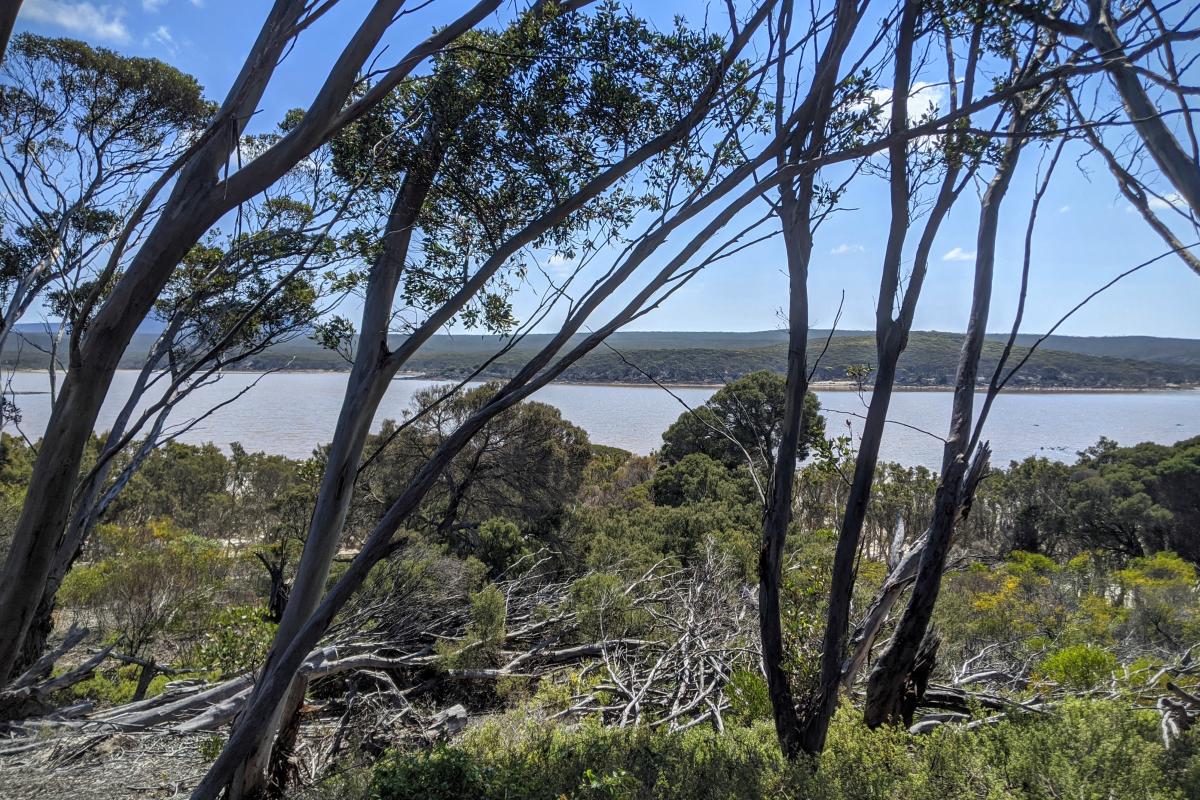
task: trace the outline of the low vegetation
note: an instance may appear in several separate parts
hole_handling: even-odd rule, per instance
[[[321,750],[303,774],[314,792],[374,798],[702,798],[1059,797],[1186,799],[1200,788],[1200,740],[1170,703],[1200,691],[1200,670],[1192,659],[1200,636],[1199,554],[1190,535],[1200,521],[1190,488],[1200,479],[1200,440],[1122,448],[1103,440],[1070,465],[1032,457],[988,476],[959,535],[935,620],[937,659],[911,728],[863,728],[854,702],[842,707],[820,759],[788,762],[775,741],[752,604],[763,463],[750,453],[773,449],[783,380],[764,372],[730,384],[695,415],[683,413],[650,458],[594,445],[550,406],[525,402],[499,418],[451,465],[394,556],[379,566],[330,634],[344,660],[313,660],[315,705],[303,714],[305,728],[334,727],[338,748]],[[306,461],[175,443],[154,452],[104,520],[57,595],[59,626],[91,626],[91,642],[113,654],[55,702],[86,703],[98,720],[125,713],[134,700],[177,696],[181,680],[219,687],[240,679],[266,656],[303,542],[303,508],[311,504],[323,451]],[[847,441],[828,441],[814,423],[795,487],[801,511],[789,535],[785,558],[785,634],[796,686],[813,679],[836,536],[831,531],[846,490]],[[426,453],[494,389],[487,386],[454,396],[435,413],[418,415],[442,390],[414,399],[414,414],[373,434],[343,546],[352,552]],[[882,584],[905,526],[918,527],[937,483],[930,470],[882,464],[865,529],[854,607],[864,609]],[[28,473],[29,447],[5,437],[3,496],[19,499]],[[469,721],[461,736],[424,727],[435,712],[459,704]],[[762,422],[763,441],[714,436],[738,415]],[[200,706],[172,719],[186,731]]]

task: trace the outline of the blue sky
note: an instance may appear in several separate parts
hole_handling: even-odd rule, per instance
[[[48,35],[68,35],[129,54],[159,57],[196,76],[212,99],[220,99],[235,74],[269,6],[265,0],[98,0],[25,0],[16,28]],[[1068,151],[1043,202],[1036,238],[1030,296],[1024,332],[1041,332],[1080,299],[1123,270],[1162,252],[1166,247],[1129,208],[1100,162],[1084,161],[1080,166]],[[818,328],[831,324],[843,289],[846,295],[841,328],[871,328],[879,270],[887,224],[886,187],[881,179],[858,179],[843,204],[853,209],[834,216],[819,230],[811,276],[812,324]],[[632,327],[645,330],[759,330],[781,326],[777,311],[787,301],[781,246],[774,240],[710,268],[668,303]],[[1059,332],[1076,335],[1138,334],[1200,338],[1200,279],[1176,259],[1166,259],[1129,278],[1079,312]],[[942,228],[915,323],[917,329],[962,330],[969,301],[978,203],[970,188]],[[286,109],[306,105],[329,63],[369,4],[363,0],[345,0],[306,34],[284,63],[263,104],[259,127],[269,127]],[[1028,200],[1036,183],[1039,152],[1028,151],[1004,209],[990,330],[1007,330],[1015,305]],[[457,0],[435,0],[429,7],[402,20],[389,36],[387,53],[397,54],[466,4]],[[676,11],[696,19],[704,14],[705,3],[676,0],[639,5],[664,24]],[[517,298],[517,312],[531,308],[530,291]]]

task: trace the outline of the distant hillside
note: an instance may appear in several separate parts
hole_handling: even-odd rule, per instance
[[[666,383],[722,383],[757,369],[783,370],[786,363],[786,334],[780,331],[754,332],[623,332],[609,338],[613,349],[601,348],[567,371],[565,381],[646,383],[643,371]],[[1179,385],[1200,385],[1200,341],[1149,337],[1054,337],[1046,340],[1011,385],[1024,387],[1115,388],[1152,388]],[[472,335],[436,335],[409,363],[407,369],[435,378],[460,378],[472,374],[481,363],[499,348],[500,337]],[[898,384],[905,386],[944,386],[952,383],[962,335],[938,332],[915,332],[899,365]],[[246,361],[243,368],[255,370],[274,368],[340,370],[348,368],[343,358],[299,337]],[[815,369],[816,380],[844,380],[848,366],[875,363],[874,335],[863,331],[838,331]],[[506,377],[514,373],[532,350],[546,344],[549,334],[530,335],[480,374],[486,378]],[[29,343],[40,344],[38,332],[26,332],[19,365],[34,368],[45,363],[46,355]],[[989,378],[1007,336],[994,334],[985,349],[980,377]],[[154,340],[153,332],[137,333],[123,365],[134,368]],[[829,332],[813,331],[810,340],[810,360],[815,360]],[[17,338],[4,350],[2,362],[10,367],[18,361]],[[1020,345],[1014,355],[1014,364],[1027,350]],[[1024,346],[1037,340],[1033,335],[1019,339]]]
[[[604,348],[593,353],[563,374],[566,381],[646,383],[645,372],[666,383],[722,383],[761,368],[782,372],[786,365],[786,345],[742,349],[697,347],[645,349],[626,348],[616,341],[612,343],[619,353]],[[1200,384],[1200,365],[1181,365],[1092,356],[1040,348],[1010,384],[1015,387],[1144,388]],[[944,386],[952,384],[962,336],[938,333],[914,333],[899,365],[897,380],[903,386]],[[873,336],[834,336],[826,353],[816,362],[825,341],[810,342],[809,361],[816,363],[815,380],[845,380],[848,366],[874,363],[875,351]],[[434,377],[459,378],[472,374],[482,360],[476,353],[419,353],[408,368]],[[509,377],[524,362],[523,353],[510,353],[485,368],[482,377]],[[1002,343],[988,342],[981,366],[981,377],[989,378],[1003,349]],[[1014,352],[1012,364],[1028,351],[1020,346]]]
[[[1087,355],[1121,358],[1184,365],[1200,365],[1200,340],[1142,336],[1082,337],[1054,335],[1048,338],[1043,346],[1050,349]],[[1018,335],[1017,344],[1030,345],[1039,338],[1035,334]],[[1007,335],[990,334],[992,340],[1007,341]]]

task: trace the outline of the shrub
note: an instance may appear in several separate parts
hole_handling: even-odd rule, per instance
[[[70,695],[77,699],[85,699],[104,706],[113,706],[128,703],[133,699],[140,678],[142,667],[135,665],[124,665],[114,669],[99,671],[89,679],[76,684],[69,689]],[[148,685],[145,697],[149,699],[163,692],[167,683],[174,679],[163,674],[153,677]]]
[[[206,671],[216,671],[222,676],[234,675],[254,668],[263,663],[271,646],[277,625],[266,620],[267,610],[261,607],[249,606],[233,606],[217,612],[211,618],[199,650],[198,662],[200,667]]]
[[[525,539],[516,523],[496,516],[485,521],[478,528],[478,544],[475,551],[476,557],[486,565],[492,575],[499,575],[504,573],[520,559],[530,553]]]
[[[1091,689],[1110,678],[1117,666],[1117,659],[1111,652],[1088,645],[1077,645],[1063,648],[1052,654],[1042,661],[1039,671],[1042,676],[1070,689],[1083,690]]]
[[[66,607],[91,612],[107,633],[114,636],[125,650],[136,656],[140,655],[166,631],[179,631],[185,636],[198,629],[210,611],[213,596],[221,584],[229,561],[217,543],[192,534],[166,519],[155,519],[143,526],[126,528],[115,525],[102,525],[97,534],[97,545],[103,556],[94,562],[77,565],[66,577],[57,596]]]
[[[447,668],[477,667],[487,665],[505,638],[505,624],[507,611],[506,598],[499,588],[489,583],[479,591],[470,595],[471,607],[471,620],[461,642],[439,641],[436,650],[443,658],[443,665]]]
[[[475,798],[479,800],[617,798],[624,800],[748,800],[760,798],[802,798],[806,800],[850,800],[979,798],[989,800],[1182,800],[1193,796],[1200,773],[1200,735],[1192,735],[1168,752],[1159,741],[1155,714],[1131,711],[1125,704],[1079,700],[1066,703],[1053,714],[1019,716],[973,730],[947,725],[926,736],[913,736],[898,728],[865,729],[857,710],[845,706],[834,720],[826,750],[816,763],[788,764],[780,754],[770,723],[728,727],[724,735],[705,727],[672,734],[647,730],[606,728],[594,721],[568,727],[513,714],[470,728],[458,742],[424,753],[390,754],[376,766],[371,797],[375,800]]]
[[[779,753],[772,730],[765,725],[730,729],[725,736],[699,727],[679,734],[654,733],[644,728],[616,729],[589,722],[573,728],[507,717],[471,729],[459,743],[424,753],[389,756],[377,766],[372,795],[376,800],[423,798],[430,800],[535,798],[582,800],[589,798],[691,798],[707,800],[780,796],[789,787],[792,770]]]

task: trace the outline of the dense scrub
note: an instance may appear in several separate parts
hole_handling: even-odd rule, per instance
[[[835,722],[829,746],[817,765],[787,763],[780,754],[771,728],[765,721],[719,733],[704,727],[669,736],[643,729],[612,729],[589,723],[573,726],[532,721],[518,713],[484,722],[455,743],[416,753],[392,753],[375,768],[369,796],[375,800],[485,798],[489,800],[517,797],[534,799],[743,800],[766,797],[838,800],[985,798],[992,800],[1048,800],[1065,797],[1116,800],[1182,800],[1200,793],[1200,740],[1195,736],[1168,752],[1160,742],[1155,714],[1131,711],[1124,703],[1072,701],[1053,714],[1020,716],[972,730],[944,727],[929,735],[914,737],[891,728],[867,731],[848,709]]]
[[[985,481],[959,533],[934,622],[940,642],[921,736],[896,728],[867,731],[851,694],[819,764],[786,764],[775,741],[759,659],[753,588],[767,463],[753,455],[775,448],[782,380],[762,372],[726,387],[695,418],[685,414],[664,434],[663,450],[647,458],[591,444],[551,406],[525,402],[497,419],[453,462],[406,531],[403,548],[381,565],[337,622],[331,640],[411,661],[314,682],[307,724],[339,727],[349,784],[379,800],[419,797],[716,798],[795,797],[1184,798],[1196,795],[1200,772],[1195,729],[1165,747],[1157,701],[1200,686],[1192,654],[1200,635],[1194,491],[1200,471],[1200,440],[1122,448],[1104,439],[1071,465],[1033,458],[996,471]],[[262,663],[287,599],[324,453],[305,461],[174,443],[154,451],[101,516],[94,535],[57,595],[56,626],[87,625],[92,647],[111,646],[115,656],[56,698],[61,705],[87,701],[101,711],[165,691],[173,680],[231,680]],[[818,417],[807,432],[796,482],[797,514],[788,536],[782,592],[790,675],[799,687],[814,677],[852,442],[827,438]],[[345,562],[429,451],[493,390],[485,386],[383,428],[370,438],[342,545]],[[936,483],[930,470],[883,464],[867,516],[852,606],[860,616],[883,582],[897,548],[923,531]],[[436,711],[462,703],[472,721],[459,737],[396,736],[387,703],[358,705],[355,696],[386,697],[390,687],[404,689],[405,724],[419,729]],[[4,438],[0,503],[19,504],[32,457],[27,445]],[[745,451],[712,432],[747,419]],[[683,675],[690,658],[715,666]]]

